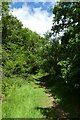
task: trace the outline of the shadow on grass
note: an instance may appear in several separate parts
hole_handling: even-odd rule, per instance
[[[52,87],[47,84],[43,81],[42,80],[39,84],[39,86],[44,88],[46,89],[45,92],[49,94],[51,95],[49,96],[51,96],[56,100],[54,101],[53,102],[53,107],[51,108],[38,108],[36,109],[40,109],[42,113],[42,114],[46,116],[46,118],[50,119],[54,118],[58,118],[60,117],[59,113],[62,111],[58,112],[58,109],[63,111],[65,112],[63,114],[66,113],[64,114],[66,114],[66,118],[70,118],[70,120],[74,118],[75,120],[80,119],[80,103],[78,97],[74,94],[69,93],[71,92],[66,92],[65,88],[64,90],[64,85],[62,88],[62,85],[57,86],[57,85],[52,86]],[[54,103],[55,101],[59,104],[55,107],[54,108]],[[62,117],[64,116],[62,114]],[[60,106],[60,109],[59,108]]]
[[[39,110],[40,110],[40,111],[46,119],[51,120],[53,120],[57,118],[58,116],[57,117],[56,112],[54,108],[53,107],[49,108],[44,108],[38,107],[35,109]]]
[[[68,117],[73,118],[79,118],[80,120],[80,103],[78,98],[73,92],[73,94],[69,92],[66,92],[62,87],[61,89],[58,85],[58,87],[52,87],[51,90],[52,96],[57,96],[55,97],[60,99],[59,104],[62,108],[64,112],[65,111],[67,114],[68,112]]]

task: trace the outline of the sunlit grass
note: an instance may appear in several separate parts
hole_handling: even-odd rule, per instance
[[[2,112],[3,114],[3,118],[41,118],[45,117],[41,114],[40,110],[37,109],[37,107],[39,107],[46,108],[44,107],[49,106],[48,97],[44,91],[44,89],[42,88],[38,88],[38,87],[39,86],[34,83],[36,82],[29,82],[31,83],[26,82],[26,84],[22,84],[24,85],[20,87],[16,87],[16,88],[9,91],[9,94],[6,102],[5,100],[3,103],[2,109],[3,108]],[[37,88],[34,88],[35,84],[37,86]]]

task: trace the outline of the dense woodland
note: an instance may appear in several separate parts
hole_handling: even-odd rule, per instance
[[[2,93],[5,98],[9,97],[9,92],[7,92],[17,85],[17,87],[21,87],[34,79],[41,82],[41,81],[45,82],[46,86],[50,87],[51,88],[57,88],[60,93],[67,96],[70,95],[70,96],[79,100],[80,95],[80,2],[61,2],[56,4],[54,8],[51,8],[51,12],[52,11],[54,15],[53,20],[53,24],[50,32],[45,33],[44,37],[42,37],[35,32],[33,32],[29,29],[27,28],[23,28],[23,24],[15,17],[11,14],[9,12],[9,7],[8,3],[4,2],[3,4],[2,2],[2,19],[1,17],[2,25],[2,66],[3,70],[2,89]],[[60,32],[63,32],[63,35],[56,38],[56,35],[60,34]],[[6,114],[2,116],[6,117]],[[61,99],[62,96],[59,95]],[[79,107],[79,101],[78,102],[77,101]],[[51,90],[55,91],[54,89]]]

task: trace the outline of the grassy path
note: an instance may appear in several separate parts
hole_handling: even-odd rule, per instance
[[[3,105],[2,113],[3,111],[3,117],[6,118],[6,117],[11,118],[45,118],[45,115],[42,114],[39,108],[45,108],[50,107],[50,103],[51,104],[49,100],[49,97],[46,95],[45,90],[44,88],[39,88],[38,84],[37,86],[36,83],[33,82],[29,83],[28,83],[18,88],[17,86],[14,90],[13,88],[11,92],[11,89],[8,97],[6,101],[4,101],[2,107]]]
[[[43,86],[39,86],[39,82],[35,82],[37,81],[33,82],[27,83],[23,85],[20,87],[16,87],[9,91],[9,97],[8,95],[7,100],[3,102],[2,108],[3,118],[48,118],[48,119],[52,118],[52,119],[56,117],[63,117],[61,118],[65,117],[65,113],[64,112],[57,103],[51,94],[50,94],[48,89],[47,89]]]

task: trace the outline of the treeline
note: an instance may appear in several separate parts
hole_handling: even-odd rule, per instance
[[[61,2],[57,4],[53,9],[52,7],[52,11],[54,15],[53,20],[53,24],[51,32],[45,34],[44,38],[39,36],[36,32],[33,32],[27,28],[23,28],[22,26],[23,26],[21,22],[15,17],[9,13],[9,10],[8,3],[4,2],[2,5],[2,20],[1,18],[2,24],[2,46],[3,52],[2,57],[3,77],[3,82],[5,77],[9,78],[15,75],[15,76],[20,77],[26,78],[30,75],[35,75],[36,77],[39,76],[38,79],[44,79],[47,84],[51,86],[58,85],[62,87],[64,91],[74,93],[78,95],[80,94],[80,44],[80,2],[70,3],[65,2],[65,3]],[[61,32],[64,34],[60,37],[52,39],[52,36],[57,36],[55,35]],[[61,44],[58,42],[61,41]]]
[[[15,75],[20,76],[27,77],[28,74],[34,74],[39,71],[41,64],[42,66],[42,60],[41,55],[43,52],[43,47],[45,44],[45,39],[44,39],[41,37],[35,32],[33,32],[27,28],[22,28],[23,25],[22,24],[16,17],[13,17],[8,11],[10,10],[7,10],[7,13],[5,13],[5,9],[9,9],[7,3],[3,3],[3,8],[2,25],[2,35],[3,41],[2,39],[3,47],[3,64],[2,62],[3,68],[3,72],[4,76],[8,77],[12,77],[10,76]]]
[[[79,63],[80,59],[80,2],[60,2],[59,4],[55,6],[52,10],[54,15],[53,21],[52,32],[53,30],[53,35],[57,33],[63,32],[64,33],[60,39],[61,39],[61,58],[57,63],[59,66],[60,64],[61,76],[59,73],[62,83],[63,81],[64,91],[65,89],[69,92],[73,93],[80,95],[80,61]]]

